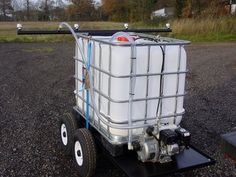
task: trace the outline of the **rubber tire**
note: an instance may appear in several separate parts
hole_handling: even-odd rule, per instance
[[[94,140],[92,135],[88,129],[83,128],[76,130],[74,137],[74,146],[77,140],[79,142],[81,146],[83,158],[83,162],[81,166],[77,163],[75,155],[75,147],[73,148],[74,154],[74,160],[78,170],[79,174],[79,176],[84,177],[90,177],[94,174],[96,167],[96,148]]]
[[[69,113],[65,113],[61,119],[60,120],[59,129],[60,135],[59,133],[60,137],[61,146],[63,150],[66,155],[71,155],[73,154],[74,140],[74,135],[77,128],[78,128],[76,119],[75,118],[72,114]],[[61,125],[64,124],[65,124],[67,133],[68,140],[67,145],[64,145],[63,141],[62,143],[61,130]]]

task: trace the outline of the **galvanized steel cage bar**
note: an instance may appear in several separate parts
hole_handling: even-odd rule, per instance
[[[78,38],[82,39],[82,47],[85,52],[85,41],[94,43],[98,41],[99,51],[99,66],[95,66],[95,62],[91,63],[92,72],[94,76],[95,71],[99,73],[98,90],[93,86],[93,91],[98,94],[98,108],[100,116],[99,115],[96,122],[94,112],[93,110],[93,115],[90,119],[90,125],[99,131],[110,143],[115,144],[121,144],[136,140],[139,137],[136,135],[132,135],[132,129],[143,128],[153,125],[146,122],[149,120],[159,120],[163,118],[167,118],[180,116],[184,114],[184,112],[177,113],[177,97],[183,97],[186,93],[182,94],[178,94],[179,76],[188,72],[187,70],[182,71],[180,70],[181,56],[181,47],[190,43],[187,41],[160,37],[156,38],[155,36],[143,34],[129,33],[133,35],[134,34],[151,39],[153,39],[156,41],[145,43],[146,44],[141,43],[135,44],[135,47],[140,46],[148,46],[148,65],[146,74],[133,74],[132,72],[128,75],[119,75],[111,73],[111,64],[112,60],[111,56],[112,50],[111,46],[116,46],[129,47],[134,50],[130,43],[117,43],[109,41],[104,41],[102,37],[100,39],[89,36],[82,34],[77,34]],[[131,104],[134,102],[145,101],[145,115],[142,119],[130,120],[121,122],[117,122],[111,119],[110,114],[110,103],[129,103],[129,100],[115,100],[110,97],[111,87],[111,78],[129,78],[129,79],[137,77],[147,77],[147,86],[146,95],[144,98],[134,99],[131,100]],[[149,73],[150,51],[151,46],[162,46],[165,51],[165,46],[169,45],[174,45],[179,46],[178,67],[178,72],[169,72]],[[176,86],[176,95],[171,95],[163,96],[163,88],[161,88],[161,95],[158,97],[148,97],[148,80],[150,76],[154,76],[173,75],[173,74],[177,75]],[[162,100],[167,98],[175,98],[175,110],[174,114],[170,115],[162,115],[160,111],[159,116],[155,117],[147,117],[147,100],[157,100],[160,104],[160,108],[162,105]],[[78,93],[78,83],[79,81],[82,85],[84,81],[77,77],[78,69],[76,65],[76,75],[75,74],[76,85],[75,96],[83,101],[83,105],[81,110],[78,106],[73,107],[77,111],[85,118],[84,107],[83,107],[86,102],[84,92],[81,97]],[[102,54],[102,45],[109,45],[109,68],[107,72],[101,68]],[[109,77],[108,84],[108,95],[102,93],[101,88],[101,74],[105,74]],[[112,128],[124,130],[128,130],[128,136],[120,136],[112,135],[109,128]],[[102,97],[108,100],[108,114],[106,115],[101,112],[101,97]],[[85,62],[80,58],[74,57],[77,66],[78,62],[85,66]],[[145,124],[138,125],[134,124],[138,122],[145,122]],[[90,108],[94,110],[94,105],[90,104]],[[101,124],[101,122],[107,127],[105,128]],[[102,119],[98,118],[102,115]],[[131,140],[128,140],[130,136]]]

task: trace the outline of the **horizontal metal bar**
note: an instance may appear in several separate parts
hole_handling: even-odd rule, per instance
[[[149,37],[153,38],[154,40],[147,42],[148,41],[137,43],[135,43],[135,46],[171,46],[180,45],[184,46],[185,45],[189,45],[190,43],[190,41],[183,40],[171,38],[165,37],[158,37],[158,40],[157,37],[153,35],[149,35]],[[119,46],[124,47],[129,47],[134,44],[132,44],[129,42],[122,43],[113,41],[105,40],[101,38],[94,38],[85,34],[81,33],[77,33],[78,37],[85,39],[87,39],[98,42],[105,45]],[[145,34],[141,33],[130,33],[130,35],[137,35],[141,37],[142,39],[142,36],[145,36]]]
[[[118,75],[110,73],[93,65],[91,63],[90,67],[91,67],[105,74],[106,74],[111,77],[116,78],[123,78],[138,77],[154,76],[165,75],[180,74],[184,74],[188,73],[188,70],[184,71],[172,72],[154,73],[140,74],[123,75]],[[74,59],[84,64],[86,63],[80,59],[79,59],[75,57],[74,58]]]
[[[135,99],[131,100],[134,102],[146,101],[153,100],[162,99],[173,98],[182,97],[186,95],[187,93],[185,92],[184,94],[170,95],[158,97],[151,97]],[[117,100],[113,99],[110,97],[109,97],[103,93],[98,90],[94,88],[94,91],[108,100],[114,103],[127,103],[130,101],[128,100]],[[84,82],[81,79],[77,78],[75,79],[77,80],[82,83]]]
[[[144,98],[134,99],[131,101],[136,102],[152,100],[162,99],[171,98],[182,97],[186,95],[186,93],[184,94],[173,95],[158,97],[154,97]],[[114,103],[127,103],[130,101],[128,100],[116,100],[111,98],[107,96],[101,92],[100,92],[96,89],[94,89],[94,91],[102,96],[108,100]]]
[[[168,115],[156,117],[150,117],[138,119],[133,120],[135,118],[132,118],[132,125],[133,123],[142,122],[160,119],[164,119],[178,116],[181,116],[186,112],[184,111],[179,113]],[[124,124],[128,124],[128,121],[117,122],[112,120],[110,116],[106,116],[106,115],[100,112],[100,114],[104,117],[106,117],[106,119],[110,120],[108,121],[114,124],[122,124],[120,125]]]
[[[67,30],[17,30],[17,35],[48,35],[59,34],[57,35],[64,34],[71,34],[71,32]]]
[[[133,129],[144,128],[149,126],[153,126],[153,124],[144,124],[138,125],[126,126],[128,121],[118,122],[112,120],[109,116],[105,116],[104,114],[100,112],[104,119],[100,119],[101,122],[105,125],[111,128],[124,130],[125,129]],[[184,114],[185,113],[183,110],[183,112],[176,114],[168,115],[164,116],[156,117],[147,118],[146,121],[158,119],[170,118],[176,116],[180,116]],[[137,119],[134,121],[133,119],[132,124],[135,123],[145,121],[145,119]],[[83,98],[79,96],[79,98],[86,102]],[[90,104],[90,106],[93,110],[95,108]],[[78,106],[76,106],[78,110],[79,110]],[[93,125],[93,123],[91,122],[89,123]],[[84,115],[83,116],[84,118]]]
[[[146,120],[147,121],[159,119],[163,119],[172,117],[179,116],[183,115],[185,112],[186,111],[182,111],[182,112],[174,114],[167,115],[156,117],[150,117],[139,119],[135,118],[137,119],[133,118],[134,119],[136,120],[132,120],[132,124],[133,123],[141,122]],[[103,121],[103,123],[108,126],[109,126],[109,123],[108,122],[112,123],[112,127],[112,128],[116,128],[118,127],[114,127],[113,123],[114,124],[128,124],[128,121],[118,122],[111,119],[111,117],[106,115],[101,112],[99,112],[104,118],[104,120],[105,118],[107,122],[104,123]],[[83,99],[80,95],[75,93],[82,101],[86,103],[85,99]],[[89,102],[89,106],[93,109],[94,109],[93,104],[92,106]],[[141,128],[143,127],[138,127]],[[132,129],[134,128],[129,128]]]
[[[95,123],[99,123],[95,121],[90,125],[93,126],[102,136],[103,134],[103,138],[104,136],[106,140],[112,144],[122,144],[127,143],[128,139],[128,137],[126,136],[116,135],[112,135],[111,133],[110,138],[107,133],[107,132],[104,127],[98,126],[100,125]],[[85,119],[85,117],[82,112],[79,108],[80,107],[75,106],[72,108],[76,111]],[[133,138],[133,140],[138,140],[139,138],[139,136],[138,135],[134,135]]]
[[[87,35],[98,36],[110,36],[116,33],[121,31],[126,32],[144,33],[151,33],[168,32],[172,32],[172,29],[166,28],[162,28],[164,29],[118,29],[100,30],[91,30],[87,29],[79,30],[73,30],[77,33],[86,33]],[[17,30],[17,34],[20,35],[44,35],[61,34],[70,34],[72,33],[68,30]]]
[[[165,32],[170,32],[173,30],[169,29],[134,29],[126,30],[122,29],[120,29],[115,30],[75,30],[78,36],[83,38],[92,40],[106,44],[116,46],[129,46],[132,44],[128,43],[120,43],[109,41],[100,40],[95,38],[91,38],[90,36],[111,36],[117,32],[123,31],[124,32],[129,32],[133,34],[133,35],[137,35],[143,33]],[[191,43],[188,41],[170,38],[163,37],[159,37],[159,42],[154,42],[146,43],[148,42],[142,43],[138,43],[134,45],[138,46],[146,46],[165,45],[187,45]],[[71,32],[67,30],[24,30],[20,29],[22,30],[17,30],[17,35],[60,35],[71,34]],[[151,37],[155,38],[157,37],[153,36]]]

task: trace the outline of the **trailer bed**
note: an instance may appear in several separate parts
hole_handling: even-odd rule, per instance
[[[187,149],[182,153],[175,156],[173,161],[169,163],[165,164],[155,163],[143,163],[137,160],[137,158],[135,153],[130,153],[120,156],[116,157],[112,157],[109,153],[106,153],[112,162],[124,172],[129,177],[156,177],[171,174],[178,172],[181,172],[194,169],[203,167],[215,164],[215,160],[208,156],[202,152],[192,146],[188,149]]]

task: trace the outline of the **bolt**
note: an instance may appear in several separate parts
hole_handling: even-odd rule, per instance
[[[63,137],[66,137],[66,132],[63,132]]]
[[[81,151],[79,149],[77,152],[77,156],[81,157]]]

